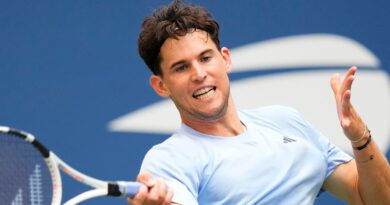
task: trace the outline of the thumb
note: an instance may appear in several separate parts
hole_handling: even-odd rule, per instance
[[[330,81],[331,87],[335,95],[336,95],[340,87],[341,82],[340,79],[340,74],[338,73],[334,73],[336,74],[332,74],[334,75],[332,76]]]
[[[146,172],[141,172],[137,177],[137,181],[138,181],[144,184],[148,187],[150,187],[154,186],[156,182],[155,181],[153,177],[150,173]]]

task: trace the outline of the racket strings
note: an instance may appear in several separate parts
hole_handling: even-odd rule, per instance
[[[29,143],[25,141],[19,135],[4,133],[0,133],[0,182],[1,186],[0,197],[2,204],[7,204],[18,205],[27,204],[36,205],[51,204],[52,189],[51,178],[49,171],[40,153]]]

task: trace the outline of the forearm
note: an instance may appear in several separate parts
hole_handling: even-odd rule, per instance
[[[362,200],[366,205],[373,204],[377,205],[382,204],[388,204],[390,201],[390,168],[388,162],[386,158],[381,152],[375,142],[373,138],[372,138],[370,143],[363,149],[359,150],[354,149],[354,153],[355,157],[358,174],[357,186]],[[352,143],[352,147],[358,147],[363,145],[368,141],[364,140],[362,142]]]
[[[341,166],[335,170],[335,172],[326,185],[331,190],[340,196],[345,198],[354,203],[360,204],[362,200],[366,204],[389,204],[390,200],[390,168],[386,158],[381,152],[374,141],[374,137],[369,141],[370,137],[370,133],[364,122],[351,104],[351,92],[352,82],[354,81],[357,68],[354,66],[347,71],[345,78],[341,81],[338,73],[331,78],[331,86],[335,96],[338,116],[345,135],[352,142],[352,146],[360,149],[354,151],[356,165],[349,163],[349,166]]]

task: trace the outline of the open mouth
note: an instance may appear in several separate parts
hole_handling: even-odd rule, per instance
[[[210,87],[207,87],[197,90],[193,95],[194,98],[199,99],[203,99],[208,97],[214,93],[216,89],[216,87],[214,86]]]

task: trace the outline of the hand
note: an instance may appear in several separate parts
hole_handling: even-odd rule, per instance
[[[143,172],[138,175],[137,180],[138,181],[146,185],[141,187],[137,195],[136,195],[132,198],[128,198],[129,205],[130,204],[135,205],[170,205],[173,194],[173,192],[170,188],[166,186],[165,182],[161,179],[159,179],[155,180],[149,173]]]
[[[365,133],[366,125],[356,111],[351,103],[351,89],[353,81],[355,78],[355,74],[358,69],[354,66],[348,70],[346,75],[342,82],[341,82],[339,74],[334,74],[331,79],[331,86],[335,96],[338,116],[340,123],[344,133],[351,141],[355,141],[361,139],[363,134]]]

